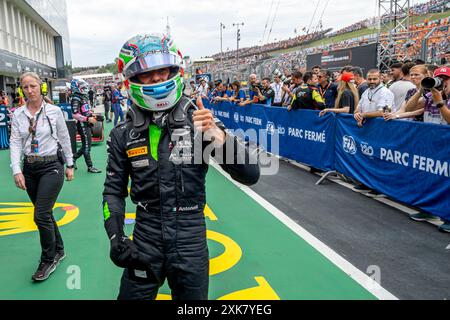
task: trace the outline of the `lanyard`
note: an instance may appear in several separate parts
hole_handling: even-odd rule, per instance
[[[377,92],[381,90],[384,87],[381,84],[380,85],[375,92],[371,95],[370,96],[371,89],[369,89],[368,96],[368,98],[371,104],[373,101],[373,99]]]
[[[326,98],[324,96],[328,89],[330,88],[331,84],[332,83],[328,83],[327,88],[326,86],[325,91],[319,84],[319,92],[322,97],[322,98]]]
[[[279,84],[275,84],[275,85],[274,87],[276,96],[278,96],[278,95],[280,91],[282,86],[281,83]],[[278,89],[278,90],[276,89],[277,87]]]
[[[35,140],[37,131],[37,127],[39,119],[44,109],[44,107],[42,107],[40,111],[37,115],[36,118],[36,119],[34,124],[31,117],[30,119],[27,115],[30,125],[29,132],[32,137],[32,140]]]

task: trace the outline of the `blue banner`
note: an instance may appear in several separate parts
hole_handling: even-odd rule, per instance
[[[250,131],[256,132],[256,137],[250,133],[250,140],[258,143],[271,153],[303,163],[322,170],[334,170],[334,141],[335,119],[334,115],[328,114],[321,118],[317,111],[307,110],[301,110],[289,112],[284,108],[268,107],[262,105],[254,104],[248,106],[242,107],[227,102],[223,102],[216,104],[211,104],[205,101],[205,106],[213,111],[215,116],[221,120],[228,129],[236,130],[240,129],[247,133]],[[279,145],[273,144],[279,139]]]
[[[450,137],[450,126],[404,121],[394,121],[386,122],[382,119],[371,119],[361,129],[357,125],[352,115],[338,116],[336,124],[336,170],[346,175],[354,178],[373,189],[401,202],[420,208],[450,221],[450,149],[449,145]]]
[[[382,119],[370,119],[362,129],[358,127],[352,115],[340,115],[328,114],[322,119],[317,111],[303,110],[288,112],[283,108],[273,108],[255,104],[244,107],[225,102],[212,104],[205,101],[205,106],[213,111],[215,116],[221,120],[227,128],[235,130],[240,129],[247,133],[251,130],[264,133],[248,139],[260,144],[268,151],[286,158],[323,170],[336,170],[363,183],[369,187],[398,201],[416,207],[450,221],[450,218],[450,130],[449,126],[403,121],[394,121],[386,122]],[[271,138],[278,134],[279,149],[272,145]]]
[[[9,141],[8,124],[8,120],[9,120],[7,107],[4,105],[0,105],[0,149],[8,149],[9,147]]]

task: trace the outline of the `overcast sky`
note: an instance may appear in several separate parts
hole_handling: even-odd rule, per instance
[[[332,27],[336,30],[377,14],[377,0],[231,0],[217,1],[211,0],[68,0],[69,27],[73,67],[101,65],[113,62],[124,42],[131,37],[139,33],[165,31],[168,16],[172,35],[183,54],[198,58],[220,52],[220,21],[226,25],[223,35],[223,48],[232,50],[236,48],[236,28],[231,24],[245,22],[241,29],[241,47],[253,46],[267,41],[267,36],[274,20],[270,37],[271,41],[295,37],[294,29],[301,31],[302,27],[316,26],[321,16],[324,28]],[[264,41],[263,36],[267,19],[269,21]],[[318,2],[319,6],[313,22],[312,18]],[[413,0],[412,3],[426,2],[421,0]]]

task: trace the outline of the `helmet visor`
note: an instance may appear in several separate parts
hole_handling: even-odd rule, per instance
[[[179,57],[173,54],[167,53],[153,53],[138,57],[129,65],[124,68],[123,74],[126,79],[129,79],[139,74],[163,68],[170,67],[179,67]]]

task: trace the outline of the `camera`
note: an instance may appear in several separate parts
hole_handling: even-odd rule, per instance
[[[423,88],[427,90],[432,90],[430,89],[434,88],[440,91],[443,90],[444,82],[441,78],[437,77],[433,78],[432,77],[428,77],[423,79],[421,84]]]
[[[291,77],[286,77],[279,69],[275,69],[275,72],[274,70],[273,75],[280,78],[284,85],[289,85],[292,79]]]
[[[261,84],[257,83],[258,84],[252,84],[251,86],[251,90],[256,92],[258,88],[261,92],[263,89],[263,88]]]

